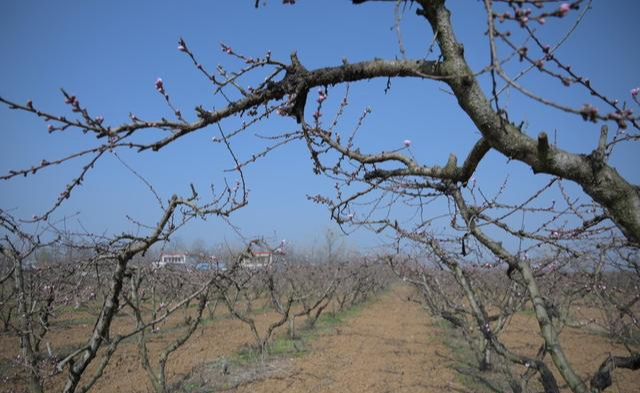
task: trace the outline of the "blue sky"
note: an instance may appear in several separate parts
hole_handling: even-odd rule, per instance
[[[146,120],[172,116],[153,84],[161,76],[176,105],[192,120],[195,105],[219,106],[224,103],[211,95],[211,87],[176,47],[181,35],[209,70],[219,63],[232,67],[235,63],[219,50],[221,41],[250,56],[261,56],[270,49],[274,58],[285,60],[294,49],[307,69],[340,64],[344,56],[350,61],[400,56],[393,27],[393,5],[385,3],[356,6],[341,0],[301,0],[294,6],[284,6],[274,0],[256,10],[251,0],[170,2],[166,1],[1,1],[0,5],[0,44],[1,50],[0,95],[21,102],[32,99],[36,105],[51,112],[69,115],[58,88],[65,87],[95,114],[103,116],[108,124],[116,125],[126,121],[129,111]],[[366,106],[373,110],[359,136],[358,143],[364,151],[400,148],[404,139],[412,139],[412,154],[424,164],[443,164],[451,151],[463,157],[479,135],[452,97],[440,89],[443,85],[431,81],[395,80],[389,93],[384,93],[386,80],[376,80],[352,85],[349,111],[342,126],[346,135]],[[249,206],[231,217],[247,236],[275,234],[302,246],[321,242],[325,228],[335,228],[326,209],[307,200],[305,194],[333,194],[331,180],[313,174],[308,152],[301,143],[286,146],[245,171],[251,193]],[[630,89],[640,84],[637,71],[640,55],[635,46],[640,3],[622,0],[595,0],[592,11],[559,53],[610,96],[628,101]],[[55,218],[79,212],[82,224],[91,231],[113,233],[127,228],[126,214],[144,222],[154,223],[159,211],[146,187],[112,156],[102,161]],[[236,175],[221,170],[234,166],[223,148],[210,140],[217,130],[213,126],[181,140],[160,153],[122,154],[122,158],[152,183],[166,200],[173,192],[188,194],[190,182],[202,189],[211,183],[219,184],[225,174],[232,183]],[[0,172],[32,165],[44,158],[51,159],[96,143],[78,132],[48,135],[45,122],[0,106]],[[577,152],[590,152],[596,144],[599,127],[578,118],[545,108],[513,92],[506,99],[512,121],[527,121],[527,133],[556,132],[560,147]],[[0,182],[0,206],[23,218],[44,212],[85,161],[80,161],[44,171],[34,177]],[[492,152],[475,175],[483,189],[494,193],[507,175],[512,186],[507,197],[518,201],[547,178],[533,175],[524,167]],[[487,64],[486,22],[480,1],[451,2],[456,30],[472,66],[481,67]],[[431,40],[430,27],[410,9],[404,15],[402,29],[409,57],[422,58]],[[593,101],[583,90],[565,88],[557,82],[531,75],[523,79],[530,88],[576,107]],[[211,244],[236,238],[232,230],[217,219],[190,224],[179,236],[187,243],[199,238]],[[234,141],[234,149],[245,159],[263,146],[252,133],[270,134],[295,129],[294,121],[274,118]],[[638,147],[630,144],[617,150],[611,162],[630,182],[640,183]],[[346,239],[349,244],[370,247],[383,241],[361,229]],[[550,21],[544,35],[550,40],[561,36],[572,20]],[[329,90],[328,111],[334,110],[342,97],[339,89]],[[228,131],[240,124],[237,118],[222,123]],[[433,208],[434,215],[446,206],[441,203]],[[76,217],[68,225],[78,225]]]

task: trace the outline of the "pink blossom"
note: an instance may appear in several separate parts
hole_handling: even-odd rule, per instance
[[[412,145],[412,141],[409,139],[405,139],[403,143],[406,148],[407,146],[407,148],[411,146]]]
[[[157,78],[155,85],[156,89],[160,92],[163,93],[164,91],[164,86],[162,78]]]
[[[52,132],[56,129],[55,128],[53,125],[49,124],[48,127],[48,132]]]
[[[178,50],[186,53],[187,52],[188,52],[186,43],[183,38],[180,38],[178,44],[179,44],[177,48]]]
[[[327,97],[326,93],[321,89],[319,89],[318,92],[318,96],[317,101],[318,103],[322,103]]]
[[[224,45],[226,44],[221,44],[221,47],[222,51],[228,54],[232,54],[233,52],[232,48],[229,46]]]
[[[570,5],[567,3],[562,3],[559,9],[560,13],[563,15],[569,12],[570,10]]]
[[[640,92],[640,87],[636,87],[631,90],[631,93],[632,97],[637,97]]]

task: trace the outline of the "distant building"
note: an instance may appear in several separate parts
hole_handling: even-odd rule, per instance
[[[174,253],[170,254],[161,254],[159,261],[153,263],[157,267],[164,267],[169,265],[174,266],[182,266],[186,267],[190,261],[189,255],[185,253]]]
[[[246,256],[241,260],[240,265],[241,267],[252,270],[259,269],[263,269],[271,266],[274,261],[274,257],[285,254],[282,248],[279,248],[273,251],[252,251],[250,256]]]
[[[222,261],[217,257],[213,255],[194,254],[181,252],[162,254],[157,262],[153,262],[153,265],[158,268],[169,267],[190,268],[194,268],[198,270],[216,270],[225,271],[227,268],[226,263]]]

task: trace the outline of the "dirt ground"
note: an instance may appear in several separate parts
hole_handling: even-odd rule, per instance
[[[583,380],[587,381],[609,355],[628,356],[628,351],[621,345],[609,339],[605,336],[587,328],[579,329],[565,327],[560,334],[560,342],[567,356],[577,373]],[[517,314],[511,321],[506,331],[501,338],[506,345],[517,353],[534,357],[543,341],[536,329],[538,324],[536,319],[533,315]],[[626,392],[631,393],[640,392],[640,372],[623,369],[615,369],[613,383],[605,392],[612,393]],[[570,391],[562,382],[562,378],[548,356],[545,360],[556,377],[562,391]]]
[[[240,382],[228,385],[220,383],[221,361],[232,358],[254,341],[249,328],[241,322],[226,315],[226,310],[220,307],[216,319],[206,322],[187,343],[172,355],[168,363],[168,383],[182,382],[182,391],[193,393],[227,390],[245,393],[289,392],[468,392],[485,391],[472,386],[453,369],[460,363],[460,354],[447,343],[447,335],[451,334],[441,322],[429,316],[417,303],[407,301],[413,290],[407,286],[397,285],[372,302],[327,328],[320,329],[313,337],[304,341],[304,350],[297,354],[286,354],[257,368],[245,363],[245,369],[232,371],[252,375]],[[154,391],[138,358],[136,343],[132,340],[121,345],[92,392],[104,393],[119,392],[145,393]],[[581,375],[587,377],[609,353],[624,354],[624,350],[601,335],[567,328],[562,333],[563,348]],[[509,347],[519,353],[533,355],[541,343],[535,318],[531,315],[517,314],[502,338]],[[80,323],[67,326],[58,326],[48,336],[54,349],[78,343],[90,326]],[[606,392],[640,392],[640,373],[616,369],[613,386]],[[16,369],[3,367],[0,393],[26,393],[25,384]],[[161,334],[154,335],[149,345],[151,358],[177,334],[171,323],[161,328]],[[16,336],[0,335],[0,359],[6,364],[17,352]],[[269,312],[260,312],[256,318],[261,331],[278,316]],[[64,382],[59,376],[47,380],[46,391],[58,391]],[[123,329],[131,322],[124,318],[116,324]],[[287,329],[283,327],[275,333],[283,336]],[[184,383],[202,379],[202,385]]]
[[[232,354],[242,347],[254,343],[254,339],[247,325],[235,319],[229,318],[225,308],[218,307],[215,320],[207,321],[194,333],[190,340],[171,355],[167,364],[167,380],[169,384],[178,376],[186,374],[203,363],[212,362],[221,357]],[[136,340],[129,340],[119,346],[105,370],[104,374],[96,383],[90,392],[103,393],[133,393],[152,392],[153,388],[140,362]],[[60,326],[55,324],[47,338],[55,352],[60,348],[78,346],[87,336],[87,332],[92,326],[84,322],[70,326]],[[149,334],[150,338],[148,345],[152,364],[157,370],[157,353],[180,333],[174,329],[178,322],[174,319],[160,325],[160,334]],[[0,393],[27,393],[26,383],[17,372],[21,369],[3,367],[3,379],[0,385]],[[11,363],[18,351],[17,337],[3,334],[0,338],[0,359],[5,365]],[[45,379],[45,391],[60,391],[64,383],[63,374]],[[279,318],[276,314],[264,312],[255,316],[258,327],[263,332],[268,323]],[[133,326],[130,318],[120,316],[115,322],[114,331],[123,332],[131,330]],[[95,369],[99,359],[90,365],[89,373]]]
[[[310,353],[293,361],[294,367],[291,375],[285,378],[277,377],[239,387],[238,392],[285,392],[289,393],[306,392],[436,392],[467,391],[457,381],[449,366],[451,360],[438,354],[448,351],[439,339],[439,331],[418,304],[406,302],[411,289],[405,287],[396,287],[334,330],[322,335],[311,343]]]

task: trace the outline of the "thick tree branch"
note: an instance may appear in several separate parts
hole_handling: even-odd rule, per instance
[[[579,184],[587,194],[608,210],[612,218],[630,242],[640,245],[640,194],[637,188],[624,179],[615,169],[602,162],[595,164],[589,156],[571,153],[551,145],[539,150],[538,141],[521,132],[517,127],[509,123],[492,108],[491,103],[482,90],[465,59],[463,46],[457,40],[450,22],[450,14],[441,0],[423,0],[419,2],[423,7],[419,12],[427,18],[435,33],[444,59],[440,72],[451,77],[443,79],[452,89],[461,107],[468,115],[486,139],[490,146],[508,157],[528,164],[535,173],[544,173],[571,180]]]
[[[144,128],[170,128],[177,131],[173,134],[150,145],[141,150],[147,149],[158,150],[178,139],[193,132],[254,107],[276,100],[282,99],[288,95],[294,95],[297,99],[314,87],[332,85],[381,77],[399,77],[440,78],[439,63],[433,61],[415,60],[397,60],[391,61],[373,60],[368,61],[308,71],[294,63],[288,70],[286,75],[281,81],[268,84],[264,89],[240,100],[232,102],[225,108],[215,111],[198,111],[201,119],[193,123],[187,124],[169,122],[165,121],[126,125],[112,131],[117,134],[127,133]]]
[[[640,353],[635,353],[632,355],[627,357],[615,356],[611,356],[603,362],[596,373],[592,378],[590,382],[591,386],[591,391],[594,393],[598,393],[605,390],[607,388],[612,385],[612,375],[615,368],[622,368],[632,370],[640,370]]]

